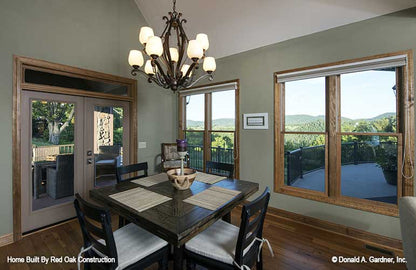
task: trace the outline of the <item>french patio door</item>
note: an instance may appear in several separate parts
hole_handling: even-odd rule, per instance
[[[124,101],[101,99],[28,91],[22,91],[21,104],[22,121],[21,132],[21,170],[22,180],[21,191],[22,205],[21,209],[22,225],[22,232],[27,232],[74,217],[73,196],[77,193],[84,197],[88,198],[88,191],[94,188],[115,183],[115,167],[122,164],[128,164],[129,150],[129,103]]]

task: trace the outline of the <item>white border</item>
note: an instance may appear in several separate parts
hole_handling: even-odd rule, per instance
[[[250,113],[248,114],[243,114],[243,129],[268,129],[268,113]],[[260,126],[248,126],[247,123],[247,118],[250,117],[264,117],[264,125]]]

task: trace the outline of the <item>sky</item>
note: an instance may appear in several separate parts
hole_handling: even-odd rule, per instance
[[[360,119],[371,118],[387,112],[396,112],[395,96],[392,88],[395,84],[395,72],[389,71],[365,71],[341,75],[341,116],[353,119]],[[291,82],[287,82],[285,86],[285,105],[286,115],[292,115],[303,114],[316,116],[325,114],[325,78],[321,77],[317,78]]]
[[[396,108],[395,97],[392,88],[395,84],[395,72],[389,71],[365,71],[341,75],[341,116],[353,119],[360,119],[371,118],[387,112],[395,112]],[[287,82],[285,86],[285,110],[286,115],[294,115],[303,114],[315,116],[321,115],[325,115],[325,77],[316,78],[291,82]],[[212,93],[212,113],[213,119],[228,118],[235,118],[235,112],[234,91],[224,91]],[[187,109],[188,120],[200,121],[204,121],[204,94],[191,96]]]
[[[235,118],[235,98],[234,89],[229,91],[213,92],[212,95],[212,119],[230,118],[233,119]],[[192,95],[186,108],[187,110],[186,114],[187,116],[187,120],[204,121],[204,94],[200,94],[198,95]]]

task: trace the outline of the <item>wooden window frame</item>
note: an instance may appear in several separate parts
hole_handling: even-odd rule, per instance
[[[234,133],[234,168],[235,172],[234,176],[237,180],[239,177],[239,152],[240,139],[239,132],[240,128],[239,107],[239,78],[234,80],[226,81],[198,86],[187,89],[186,93],[179,93],[178,98],[178,134],[179,138],[184,139],[185,137],[185,132],[203,132],[203,136],[204,145],[210,145],[211,133],[215,132]],[[199,93],[192,93],[193,89],[207,88],[211,88],[225,84],[229,83],[235,83],[235,131],[225,130],[212,130],[212,92],[206,92],[204,100],[205,104],[204,105],[204,130],[186,130],[186,97],[192,95]],[[205,171],[205,161],[210,160],[211,151],[204,151],[204,158],[203,171]]]
[[[304,189],[285,185],[284,180],[284,134],[296,133],[322,134],[322,132],[284,132],[284,124],[284,99],[285,82],[278,82],[277,75],[287,73],[333,66],[400,55],[407,55],[406,65],[396,69],[397,98],[396,102],[397,128],[395,133],[366,133],[362,135],[374,135],[398,137],[398,164],[400,169],[403,161],[404,177],[398,169],[397,202],[401,196],[414,196],[414,177],[409,178],[404,176],[414,175],[414,168],[413,164],[414,154],[414,93],[413,50],[407,50],[361,58],[277,72],[274,73],[274,186],[274,192],[342,206],[391,216],[398,216],[398,205],[345,196],[341,195],[341,136],[351,134],[347,132],[341,132],[340,102],[340,75],[334,75],[326,76],[326,125],[325,136],[326,140],[325,157],[325,192]],[[401,160],[404,152],[405,160]],[[407,84],[407,90],[402,86]],[[360,135],[358,132],[353,135]]]

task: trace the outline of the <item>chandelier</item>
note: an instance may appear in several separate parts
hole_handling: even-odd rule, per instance
[[[139,34],[139,40],[143,47],[143,51],[135,50],[131,50],[128,57],[128,61],[132,68],[131,74],[135,76],[140,73],[146,76],[149,83],[153,82],[166,89],[170,89],[174,91],[188,88],[194,85],[199,81],[205,78],[213,81],[213,73],[216,68],[215,58],[206,56],[206,51],[209,47],[208,35],[202,33],[198,34],[194,40],[189,40],[183,28],[183,23],[188,22],[184,19],[180,19],[183,14],[176,12],[176,0],[173,0],[173,12],[168,13],[169,17],[165,16],[162,19],[166,21],[166,25],[160,37],[154,35],[153,29],[149,27],[141,27]],[[201,60],[203,63],[203,69],[206,73],[197,78],[196,74]],[[144,55],[146,55],[150,58],[144,63]],[[143,70],[139,69],[144,65]]]

